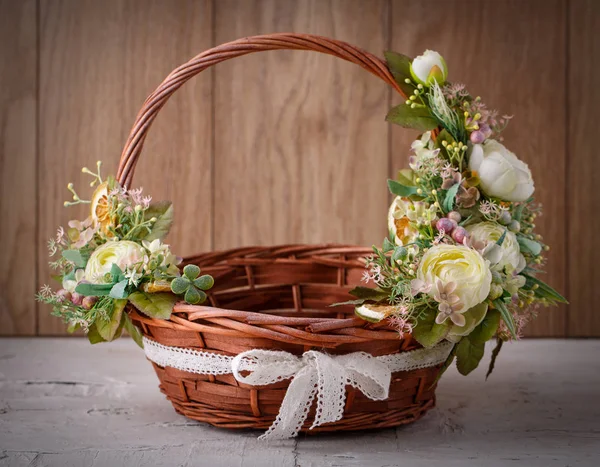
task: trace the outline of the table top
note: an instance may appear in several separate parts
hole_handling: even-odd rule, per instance
[[[390,466],[445,467],[518,465],[551,467],[600,466],[600,340],[528,340],[504,345],[493,375],[485,382],[489,347],[480,368],[467,377],[460,376],[453,367],[444,376],[438,387],[438,406],[417,423],[396,429],[310,436],[302,435],[297,439],[265,443],[255,439],[261,432],[222,430],[178,416],[160,392],[155,374],[139,348],[129,339],[93,346],[79,338],[0,338],[0,466],[40,465],[57,466],[175,466]]]

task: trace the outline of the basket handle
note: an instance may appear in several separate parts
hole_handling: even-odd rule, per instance
[[[383,60],[361,49],[347,43],[315,35],[287,33],[278,33],[244,38],[215,47],[198,55],[174,70],[166,78],[146,100],[137,116],[122,153],[117,174],[119,184],[130,186],[138,159],[141,153],[146,136],[157,114],[174,92],[192,77],[213,65],[233,58],[255,52],[282,49],[314,51],[331,55],[359,65],[388,84],[406,98]]]

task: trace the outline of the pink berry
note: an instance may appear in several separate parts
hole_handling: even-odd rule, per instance
[[[75,305],[79,306],[82,305],[83,300],[84,296],[76,292],[73,292],[71,295],[71,302]]]
[[[462,217],[460,213],[456,211],[450,211],[452,212],[448,213],[447,217],[457,223],[461,221]]]
[[[90,310],[94,305],[97,301],[97,297],[89,296],[87,296],[83,298],[81,306],[87,310]]]
[[[479,124],[479,130],[483,135],[485,139],[491,137],[492,133],[493,133],[489,125],[484,123],[480,123],[482,124]]]
[[[457,227],[457,223],[453,220],[448,218],[440,218],[436,223],[436,227],[438,231],[444,230],[443,231],[448,235]]]
[[[484,133],[478,130],[471,132],[470,139],[470,141],[474,144],[480,144],[484,142],[486,138],[485,139]]]
[[[68,291],[64,289],[60,289],[56,294],[56,296],[60,302],[70,301],[71,299],[71,293]]]
[[[463,227],[459,226],[453,231],[452,235],[452,239],[453,237],[454,241],[460,244],[463,244],[465,239],[468,238],[468,234],[467,230]]]

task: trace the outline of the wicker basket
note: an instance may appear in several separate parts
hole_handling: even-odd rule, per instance
[[[286,245],[275,247],[254,247],[202,254],[185,260],[187,264],[196,264],[215,278],[215,286],[209,294],[210,306],[194,306],[179,302],[169,321],[147,318],[131,308],[130,315],[146,337],[164,345],[196,349],[230,355],[257,348],[282,350],[298,355],[312,349],[325,349],[330,355],[364,351],[376,356],[398,353],[418,348],[418,344],[408,336],[402,338],[385,323],[370,324],[354,316],[353,306],[327,307],[333,303],[350,299],[349,289],[359,283],[365,266],[362,259],[372,251],[362,247],[332,245]],[[147,133],[155,117],[171,95],[189,79],[209,67],[222,61],[253,52],[280,49],[310,50],[333,55],[359,65],[401,92],[384,62],[378,58],[349,44],[317,36],[293,34],[273,34],[242,39],[216,47],[199,55],[172,72],[144,103],[123,151],[118,172],[119,183],[129,186]],[[190,418],[225,428],[268,428],[276,418],[290,380],[263,387],[245,386],[230,375],[216,376],[194,374],[168,367],[163,368],[153,363],[163,392],[178,412]],[[314,431],[330,431],[390,427],[413,422],[435,405],[434,389],[439,366],[393,374],[388,400],[375,402],[349,386],[343,420],[317,427]],[[314,406],[303,429],[307,430],[314,418]]]

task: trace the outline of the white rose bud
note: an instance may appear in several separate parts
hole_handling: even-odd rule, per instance
[[[498,141],[489,139],[485,143],[472,145],[469,154],[469,169],[476,172],[480,180],[480,186],[486,194],[508,201],[517,202],[526,200],[534,193],[534,184],[530,170],[527,164],[518,159],[515,154],[510,151]]]
[[[423,85],[428,86],[435,81],[441,86],[446,80],[448,75],[448,71],[446,63],[442,56],[437,52],[429,50],[426,50],[423,54],[415,58],[411,64],[410,71],[414,80]]]

